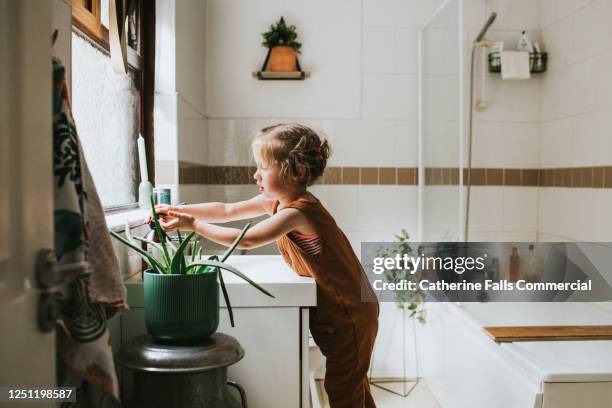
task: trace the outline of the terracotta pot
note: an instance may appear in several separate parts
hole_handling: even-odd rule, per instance
[[[271,50],[269,59],[268,64],[268,70],[276,72],[292,72],[297,70],[297,61],[295,49],[291,47],[287,46],[274,46]]]

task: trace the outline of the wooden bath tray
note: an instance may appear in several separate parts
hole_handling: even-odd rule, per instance
[[[538,341],[603,340],[612,340],[612,325],[585,325],[583,326],[513,326],[495,327],[493,326],[483,327],[484,331],[496,342],[515,342]]]

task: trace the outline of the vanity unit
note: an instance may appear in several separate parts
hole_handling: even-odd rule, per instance
[[[241,279],[230,273],[224,271],[223,276],[234,312],[235,327],[231,327],[223,298],[220,293],[221,305],[219,331],[230,335],[237,339],[245,350],[244,359],[228,369],[228,378],[241,384],[245,389],[250,407],[280,408],[309,406],[308,363],[309,335],[308,325],[309,307],[316,305],[316,286],[313,279],[299,276],[290,269],[279,255],[237,255],[229,257],[227,262],[237,268],[273,294],[275,298],[266,296]],[[136,336],[146,333],[144,318],[143,285],[139,275],[126,282],[130,310],[112,321],[113,348],[115,352],[121,344]],[[118,369],[124,398],[131,393],[131,378]]]

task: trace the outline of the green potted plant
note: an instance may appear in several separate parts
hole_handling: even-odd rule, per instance
[[[225,262],[237,246],[250,226],[246,225],[240,234],[220,259],[216,254],[204,259],[202,255],[202,240],[198,236],[192,246],[190,255],[186,257],[186,251],[195,235],[193,231],[184,238],[177,230],[179,240],[178,247],[173,244],[162,229],[152,203],[152,221],[159,243],[136,236],[132,237],[127,227],[125,238],[114,232],[110,232],[113,237],[134,250],[145,260],[149,267],[144,273],[144,289],[145,323],[148,333],[154,338],[166,341],[182,341],[206,338],[217,330],[219,321],[219,284],[227,306],[232,327],[234,327],[233,311],[223,278],[219,270],[223,269],[240,277],[268,296],[275,297],[241,272]],[[142,249],[137,241],[144,242],[157,250],[161,255],[158,259]]]
[[[268,31],[262,33],[263,40],[262,45],[270,49],[268,64],[268,70],[276,72],[292,72],[297,70],[297,53],[300,53],[301,43],[297,41],[297,34],[295,25],[287,26],[283,17],[281,17],[278,23],[270,25]]]
[[[423,296],[421,290],[417,287],[416,291],[407,289],[395,291],[396,303],[398,308],[410,311],[409,317],[414,317],[421,323],[426,323],[425,310],[423,307]],[[409,243],[410,239],[409,234],[405,229],[402,229],[399,234],[395,234],[396,241],[391,249],[387,246],[378,250],[377,256],[385,258],[395,258],[397,254],[402,257],[405,255],[412,256],[413,250]],[[398,283],[403,280],[411,280],[417,283],[420,279],[421,272],[411,275],[407,274],[406,270],[395,268],[385,270],[385,277],[387,282],[392,283]],[[415,266],[410,262],[411,268]]]

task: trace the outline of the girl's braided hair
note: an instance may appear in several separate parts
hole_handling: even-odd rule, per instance
[[[323,173],[330,154],[330,148],[327,140],[309,127],[295,123],[275,125],[262,129],[255,138],[252,145],[253,150],[261,159],[265,163],[278,167],[280,174],[281,181],[286,185],[311,186]],[[299,172],[300,166],[305,169],[304,173]]]

